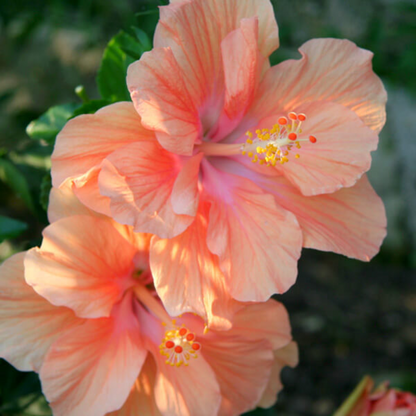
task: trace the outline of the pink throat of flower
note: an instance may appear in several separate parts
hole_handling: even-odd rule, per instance
[[[247,140],[240,148],[242,155],[246,155],[251,159],[253,163],[265,164],[267,166],[276,166],[277,163],[283,164],[289,162],[289,155],[293,147],[297,149],[301,149],[301,142],[307,142],[316,143],[317,139],[313,136],[309,136],[309,138],[298,138],[302,132],[301,125],[306,119],[306,115],[302,113],[298,114],[294,112],[290,112],[287,117],[280,117],[277,123],[270,129],[255,130],[256,138],[251,131],[247,131],[246,135],[248,136]],[[295,158],[300,158],[300,154],[296,153]]]

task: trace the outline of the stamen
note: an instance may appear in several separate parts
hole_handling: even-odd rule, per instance
[[[246,132],[247,140],[240,148],[240,153],[249,157],[253,163],[266,164],[266,166],[276,166],[276,163],[284,164],[289,161],[289,155],[293,146],[297,149],[301,149],[301,142],[306,142],[317,143],[316,137],[312,136],[308,138],[298,138],[302,133],[301,124],[307,119],[306,115],[302,113],[298,114],[294,112],[290,112],[287,117],[280,117],[277,124],[270,129],[257,129],[255,132],[256,138],[251,131]],[[300,154],[296,153],[294,158],[299,159]],[[292,120],[289,125],[288,120]]]
[[[201,350],[201,344],[195,341],[196,337],[194,333],[190,332],[189,329],[183,326],[178,328],[172,320],[173,328],[165,331],[165,336],[159,348],[161,354],[167,357],[165,363],[174,366],[189,365],[190,358],[197,358],[196,350],[197,351]]]

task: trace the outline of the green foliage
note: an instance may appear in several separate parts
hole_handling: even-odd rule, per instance
[[[31,122],[27,127],[26,132],[32,139],[43,140],[50,144],[54,144],[57,135],[68,120],[72,117],[74,112],[81,104],[69,103],[71,104],[65,104],[52,107],[37,119]]]
[[[98,72],[97,81],[100,94],[105,99],[113,102],[120,101],[130,101],[130,96],[126,83],[126,75],[128,66],[135,61],[139,59],[143,52],[151,49],[152,45],[150,40],[146,33],[135,27],[132,27],[129,33],[122,31],[112,38],[104,52],[103,58]]]
[[[48,206],[49,202],[49,194],[52,187],[52,180],[50,172],[48,172],[43,178],[40,187],[40,195],[39,200],[40,204],[45,211],[47,211]]]
[[[4,216],[0,216],[0,242],[4,241],[5,239],[9,239],[14,238],[18,236],[27,229],[27,224],[23,222]]]
[[[5,159],[0,158],[0,180],[2,181],[12,189],[16,195],[20,197],[31,211],[34,211],[34,206],[27,181],[25,177],[12,163]]]

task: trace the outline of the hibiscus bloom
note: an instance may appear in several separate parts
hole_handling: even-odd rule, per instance
[[[148,262],[148,235],[134,234],[129,227],[114,224],[111,220],[94,215],[71,198],[62,198],[62,191],[53,191],[51,198],[53,224],[45,228],[42,246],[11,257],[0,268],[0,355],[19,369],[25,371],[33,370],[39,373],[43,390],[55,416],[101,416],[107,414],[123,416],[144,415],[188,416],[199,415],[237,415],[257,406],[272,406],[281,387],[279,375],[283,366],[297,364],[297,350],[291,339],[288,316],[283,306],[274,300],[254,305],[240,305],[229,331],[205,331],[203,319],[187,313],[175,321],[167,314],[153,288]],[[69,212],[77,215],[66,217]]]
[[[369,377],[365,377],[346,401],[340,409],[336,412],[334,416],[416,416],[416,396],[411,393],[398,390],[393,388],[389,388],[389,383],[385,382],[381,384],[374,390],[374,381]]]
[[[154,40],[155,48],[129,67],[127,81],[133,103],[117,103],[104,108],[93,115],[85,115],[72,119],[58,136],[52,159],[53,186],[58,187],[70,177],[77,197],[88,207],[133,227],[135,231],[155,234],[150,243],[150,264],[157,292],[171,316],[192,310],[202,316],[214,315],[224,321],[226,307],[220,315],[212,313],[210,299],[217,299],[219,289],[238,301],[266,301],[272,294],[285,292],[296,280],[298,260],[302,247],[331,251],[366,261],[377,253],[385,235],[386,219],[383,205],[364,175],[371,165],[371,151],[376,149],[379,133],[385,121],[386,94],[380,79],[371,71],[372,54],[346,40],[314,39],[300,47],[302,58],[270,67],[268,57],[279,46],[277,26],[269,0],[176,0],[161,9]]]

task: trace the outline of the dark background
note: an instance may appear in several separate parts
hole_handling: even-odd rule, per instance
[[[273,64],[288,58],[298,57],[297,48],[310,38],[323,37],[347,38],[375,53],[374,68],[385,84],[389,94],[388,121],[381,135],[379,150],[375,152],[370,177],[372,183],[385,202],[389,221],[388,235],[379,255],[369,263],[362,263],[329,253],[304,250],[297,285],[278,299],[284,302],[290,313],[294,337],[300,346],[300,365],[294,370],[286,369],[283,374],[286,389],[280,394],[277,408],[256,413],[266,415],[330,415],[365,374],[370,374],[378,380],[391,379],[391,385],[416,392],[416,89],[416,3],[412,1],[386,0],[300,0],[296,1],[276,0],[274,4],[280,31],[281,47],[272,57]],[[78,100],[73,87],[83,84],[91,98],[98,98],[95,77],[106,44],[119,30],[138,23],[135,13],[147,10],[159,2],[118,0],[40,1],[2,0],[0,8],[0,214],[22,221],[28,228],[18,237],[5,240],[0,246],[0,262],[14,253],[40,244],[41,229],[46,225],[46,215],[39,202],[43,178],[48,171],[51,148],[29,138],[25,132],[26,126],[50,106]],[[19,373],[5,362],[0,361],[0,415],[48,415],[48,408],[40,394],[40,389],[36,374]],[[154,15],[140,19],[141,28],[151,31]]]

